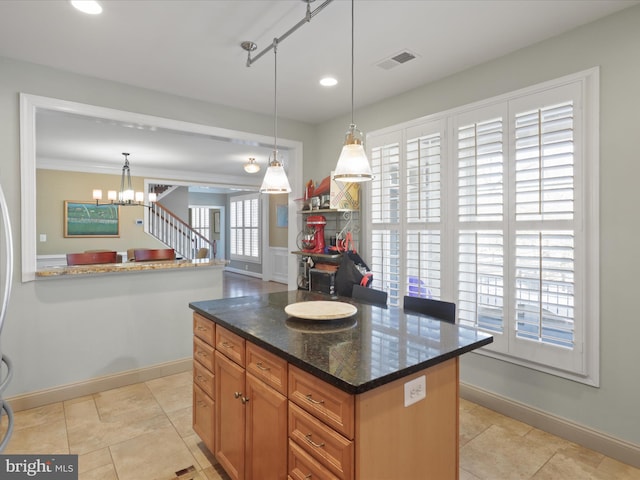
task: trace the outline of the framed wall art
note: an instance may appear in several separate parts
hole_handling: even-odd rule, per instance
[[[92,202],[72,201],[66,200],[64,203],[64,237],[68,238],[81,237],[119,237],[119,206],[110,204],[98,205]]]

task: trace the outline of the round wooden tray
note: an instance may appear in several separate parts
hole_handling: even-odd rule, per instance
[[[353,305],[348,303],[335,301],[307,301],[287,305],[284,309],[287,314],[293,317],[310,320],[331,320],[347,318],[357,313],[357,308]]]

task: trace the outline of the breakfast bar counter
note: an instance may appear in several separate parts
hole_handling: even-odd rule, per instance
[[[87,275],[97,275],[132,272],[140,272],[164,270],[189,269],[208,267],[216,267],[221,269],[228,265],[228,261],[224,260],[208,259],[194,259],[190,260],[173,260],[138,262],[110,263],[104,264],[76,265],[70,266],[64,265],[41,268],[36,271],[36,279],[47,278],[72,277]]]
[[[393,307],[374,306],[349,299],[298,290],[254,296],[192,302],[189,306],[194,312],[194,390],[193,427],[232,479],[264,478],[331,478],[367,480],[391,480],[400,478],[441,479],[458,479],[458,402],[459,356],[492,342],[493,338],[485,333]],[[355,311],[344,318],[328,319],[318,310],[318,319],[302,319],[287,315],[285,307],[309,302],[320,310],[326,301],[336,301]]]

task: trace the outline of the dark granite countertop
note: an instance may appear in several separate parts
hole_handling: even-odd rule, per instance
[[[196,312],[308,372],[351,394],[362,393],[491,343],[493,336],[471,328],[447,323],[430,317],[408,312],[396,307],[385,308],[358,302],[350,298],[337,298],[357,306],[358,312],[348,319],[324,321],[303,320],[289,317],[284,311],[284,306],[297,302],[336,299],[324,294],[296,290],[262,295],[193,302],[188,305]]]

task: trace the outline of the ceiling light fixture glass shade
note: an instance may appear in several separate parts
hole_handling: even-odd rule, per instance
[[[274,62],[274,147],[264,179],[260,189],[260,193],[272,194],[291,193],[291,188],[277,148],[277,52],[278,38],[273,40]]]
[[[355,124],[351,124],[345,138],[345,143],[342,149],[334,174],[334,179],[343,182],[359,182],[370,181],[372,178],[372,173],[370,165],[364,149],[362,132],[356,128]]]
[[[144,193],[140,191],[139,192],[135,192],[132,186],[129,163],[128,159],[129,153],[121,153],[126,158],[122,170],[120,191],[110,190],[107,193],[107,197],[109,204],[125,206],[134,205],[144,206]],[[102,199],[102,189],[93,189],[93,198],[96,202],[97,206]],[[148,199],[149,203],[154,203],[157,199],[156,193],[148,193]]]
[[[264,177],[262,185],[260,189],[261,193],[273,194],[288,193],[292,191],[278,151],[275,149],[270,158],[270,162]]]
[[[334,172],[334,180],[344,182],[363,182],[372,180],[373,177],[372,172],[364,147],[363,135],[361,131],[357,129],[354,120],[354,0],[351,3],[351,123],[347,132],[344,145]]]
[[[252,156],[244,166],[244,168],[245,172],[253,174],[254,173],[256,173],[260,171],[260,165],[256,163],[255,157],[254,159]]]

